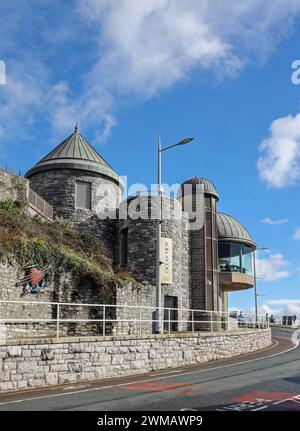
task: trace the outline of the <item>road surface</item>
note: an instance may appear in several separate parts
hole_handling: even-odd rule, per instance
[[[300,348],[291,341],[292,330],[283,328],[273,328],[273,346],[262,351],[226,360],[168,371],[155,372],[144,375],[105,380],[97,382],[72,384],[57,386],[49,389],[24,391],[0,395],[0,411],[24,411],[28,410],[65,411],[125,411],[129,410],[144,411],[226,410],[300,410]]]

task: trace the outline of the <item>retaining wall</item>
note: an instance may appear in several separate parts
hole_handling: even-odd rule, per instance
[[[268,328],[264,330],[250,331],[228,333],[152,335],[147,336],[99,337],[68,338],[58,340],[52,339],[19,341],[11,341],[9,345],[0,345],[0,391],[6,391],[34,387],[42,387],[51,385],[145,373],[152,371],[206,362],[236,356],[266,347],[271,344],[271,332]]]

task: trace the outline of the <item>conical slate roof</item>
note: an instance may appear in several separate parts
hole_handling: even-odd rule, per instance
[[[204,193],[210,195],[214,196],[218,201],[219,199],[219,195],[216,188],[213,183],[209,180],[205,178],[197,176],[185,181],[181,186],[181,188],[178,193],[179,195],[182,193],[184,185],[186,184],[190,184],[194,185],[199,184],[203,186]]]
[[[25,175],[28,178],[37,173],[49,170],[64,169],[77,169],[102,174],[118,182],[120,181],[118,174],[113,169],[97,152],[92,146],[80,133],[76,124],[74,132],[48,154],[37,163],[33,168],[28,171]]]
[[[225,240],[244,243],[256,248],[256,243],[251,237],[247,229],[236,219],[231,216],[222,213],[218,213],[217,216],[218,235],[221,240]]]

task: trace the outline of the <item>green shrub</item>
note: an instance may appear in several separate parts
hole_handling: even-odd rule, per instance
[[[107,254],[101,242],[89,235],[73,228],[68,223],[56,221],[52,223],[44,223],[38,218],[30,218],[26,213],[23,206],[18,202],[9,200],[0,203],[0,257],[5,257],[9,259],[14,260],[21,266],[30,263],[37,264],[40,268],[50,264],[52,274],[58,273],[64,271],[69,271],[91,280],[99,287],[103,287],[108,286],[112,283],[116,283],[123,279],[130,279],[130,276],[123,274],[119,276],[114,272],[111,260]]]

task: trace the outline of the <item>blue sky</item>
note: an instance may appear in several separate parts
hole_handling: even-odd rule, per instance
[[[300,87],[291,82],[292,62],[300,58],[300,5],[298,0],[246,0],[242,2],[214,0],[144,0],[138,3],[133,0],[30,1],[14,0],[1,4],[0,33],[0,59],[6,63],[6,85],[0,85],[0,163],[24,172],[54,146],[70,134],[76,121],[87,138],[121,175],[128,175],[129,184],[142,183],[149,185],[155,181],[155,149],[157,134],[161,134],[163,144],[169,145],[186,136],[194,136],[195,142],[163,155],[163,180],[168,184],[178,183],[195,175],[207,177],[215,183],[221,197],[218,209],[236,217],[245,224],[260,247],[268,247],[270,251],[258,254],[258,287],[262,311],[282,310],[300,312],[300,242],[295,232],[300,226],[300,203],[298,197],[300,189],[300,118],[299,113]],[[230,306],[250,309],[253,305],[254,296],[251,290],[230,295]]]

